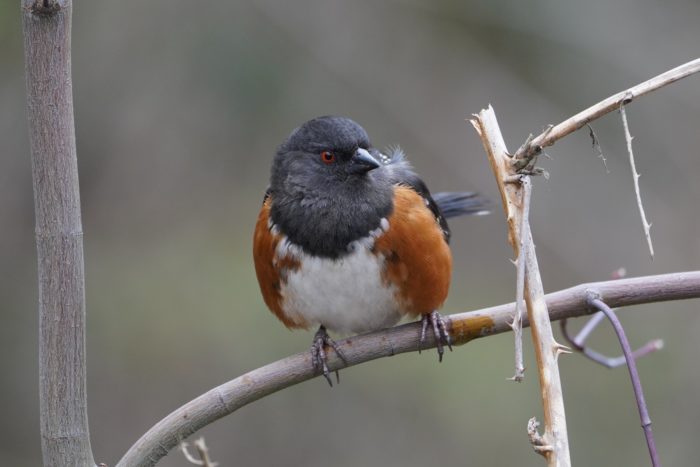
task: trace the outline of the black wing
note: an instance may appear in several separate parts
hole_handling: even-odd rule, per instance
[[[432,195],[426,185],[414,171],[405,159],[402,151],[397,147],[389,151],[391,155],[381,157],[381,161],[385,164],[390,174],[390,178],[394,183],[410,187],[418,193],[425,201],[426,205],[434,215],[442,230],[446,241],[449,243],[451,233],[446,219],[463,215],[479,215],[488,213],[486,200],[475,192],[442,192]]]
[[[489,213],[489,202],[476,192],[439,192],[432,195],[434,202],[437,204],[445,218],[457,217],[463,215],[484,215]]]

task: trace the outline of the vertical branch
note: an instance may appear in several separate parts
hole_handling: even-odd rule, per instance
[[[22,6],[28,112],[35,207],[39,297],[39,320],[40,422],[44,466],[94,466],[90,444],[87,413],[85,359],[85,300],[82,233],[71,85],[71,0],[22,0]]]
[[[521,178],[516,172],[515,165],[507,150],[493,109],[490,106],[476,115],[472,123],[479,134],[489,159],[502,199],[508,225],[510,243],[519,261],[525,261],[525,295],[537,361],[544,413],[544,435],[538,438],[537,452],[545,456],[549,467],[567,467],[571,466],[563,396],[557,361],[558,355],[567,349],[554,340],[536,257],[535,248],[529,228],[522,228],[523,224],[524,205],[525,198],[522,194],[523,184],[515,182]],[[520,251],[520,239],[522,235],[524,251]]]
[[[523,309],[525,306],[524,291],[525,285],[525,266],[526,262],[522,255],[525,250],[525,237],[523,233],[530,230],[528,221],[531,192],[531,184],[529,178],[524,177],[522,183],[522,203],[523,209],[520,227],[520,232],[518,249],[519,253],[516,262],[517,267],[515,312],[511,326],[514,334],[515,366],[514,376],[510,379],[517,382],[521,382],[524,378],[523,348],[522,337],[523,327],[522,323],[523,315]]]
[[[639,210],[645,236],[652,260],[654,257],[654,252],[650,232],[651,225],[647,220],[641,198],[639,183],[640,174],[637,171],[634,157],[632,149],[632,142],[633,138],[630,133],[625,110],[624,103],[620,105],[620,110],[629,157],[630,166],[633,176],[634,185],[638,208]]]

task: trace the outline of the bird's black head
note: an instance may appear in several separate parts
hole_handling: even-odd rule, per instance
[[[391,186],[382,174],[379,152],[371,146],[368,136],[364,129],[350,118],[323,116],[306,122],[292,132],[285,142],[280,145],[273,163],[270,188],[272,199],[272,219],[291,240],[308,251],[326,256],[340,256],[337,252],[378,226],[381,219],[391,211]]]
[[[279,148],[274,162],[275,168],[283,172],[285,176],[290,176],[301,179],[314,178],[313,185],[318,186],[319,182],[344,182],[350,177],[361,177],[371,170],[380,167],[379,162],[370,154],[370,150],[376,153],[371,146],[368,135],[363,128],[351,119],[341,117],[323,116],[308,121],[293,131],[286,141]]]

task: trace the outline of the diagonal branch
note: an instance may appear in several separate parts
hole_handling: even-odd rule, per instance
[[[304,351],[252,371],[210,390],[177,409],[156,424],[135,443],[115,467],[140,467],[153,466],[182,440],[207,425],[267,395],[318,376],[312,369],[308,351]],[[609,306],[618,307],[663,301],[700,298],[700,271],[687,272],[585,284],[546,295],[545,299],[551,321],[590,314],[594,311],[587,306],[587,291],[594,289]],[[403,325],[339,341],[340,348],[348,360],[349,367],[379,358],[419,350],[420,322]],[[478,338],[511,331],[510,323],[516,306],[511,303],[476,311],[450,315],[448,325],[454,345],[461,345]],[[331,370],[342,368],[346,365],[333,355],[328,363]],[[436,346],[434,340],[429,336],[424,348]],[[524,317],[524,327],[529,325],[528,317]]]
[[[526,144],[518,150],[515,156],[516,159],[529,159],[540,154],[545,147],[552,146],[556,141],[581,128],[597,118],[616,110],[637,98],[667,85],[696,73],[700,72],[700,57],[682,65],[616,94],[584,110],[553,127],[549,128],[539,135],[533,138]]]

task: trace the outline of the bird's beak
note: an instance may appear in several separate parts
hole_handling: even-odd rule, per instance
[[[355,153],[350,160],[353,172],[358,173],[365,173],[374,169],[378,168],[381,164],[366,150],[362,148],[358,148]]]

